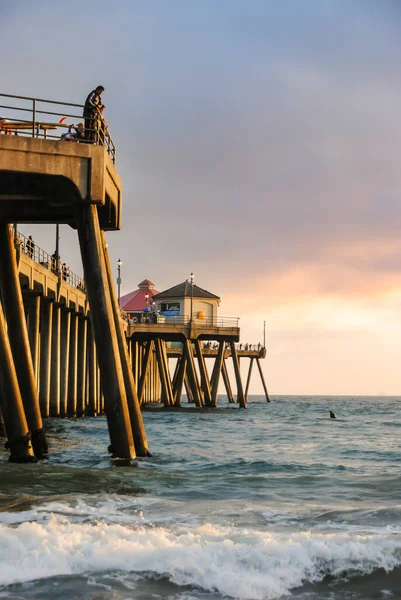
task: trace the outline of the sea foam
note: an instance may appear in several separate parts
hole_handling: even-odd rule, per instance
[[[0,525],[0,586],[58,575],[68,575],[117,570],[168,578],[177,585],[193,586],[204,590],[217,592],[224,596],[246,600],[272,600],[307,582],[321,581],[327,573],[336,576],[351,572],[367,574],[378,568],[389,571],[401,564],[401,537],[397,535],[352,535],[345,533],[324,534],[307,532],[287,534],[280,532],[265,532],[223,527],[207,524],[189,530],[183,526],[171,530],[164,527],[112,524],[102,522],[88,523],[73,523],[65,517],[51,516],[47,522],[27,522],[13,527],[4,524]]]

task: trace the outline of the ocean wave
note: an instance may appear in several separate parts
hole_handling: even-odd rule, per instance
[[[379,568],[389,572],[401,564],[401,535],[352,535],[345,533],[324,533],[299,532],[290,534],[233,529],[207,524],[190,529],[184,524],[172,530],[164,527],[95,523],[73,523],[67,518],[51,516],[47,522],[27,522],[16,526],[0,525],[0,585],[3,586],[61,575],[74,575],[117,570],[147,577],[166,578],[173,583],[244,600],[273,600],[304,584],[322,581],[326,576],[343,577],[349,574],[369,575]]]

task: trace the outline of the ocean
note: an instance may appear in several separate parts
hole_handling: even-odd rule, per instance
[[[50,459],[37,465],[9,464],[7,451],[0,451],[0,599],[81,600],[218,600],[233,598],[248,600],[364,600],[401,598],[401,397],[273,397],[270,405],[260,396],[249,396],[247,410],[241,410],[221,396],[217,410],[172,412],[159,409],[143,412],[152,458],[136,460],[131,467],[113,467],[107,452],[108,435],[105,417],[70,420],[47,420]],[[338,419],[330,419],[329,410],[335,411]]]

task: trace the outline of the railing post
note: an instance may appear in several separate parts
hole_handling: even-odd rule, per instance
[[[32,137],[35,137],[36,125],[36,99],[33,99],[32,120]]]

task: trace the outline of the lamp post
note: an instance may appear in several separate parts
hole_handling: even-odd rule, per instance
[[[145,295],[146,305],[146,309],[148,309],[148,305],[149,295],[147,292]]]
[[[191,289],[191,299],[190,310],[191,314],[190,318],[191,324],[192,326],[193,314],[193,290],[194,278],[194,274],[192,271],[190,275]]]
[[[55,270],[56,268],[56,273],[59,277],[60,273],[60,253],[59,249],[60,241],[60,231],[59,224],[56,224],[56,248],[55,252],[56,258],[56,263]]]
[[[117,282],[118,290],[118,304],[120,307],[120,295],[121,277],[121,270],[122,262],[120,258],[119,258],[117,262],[118,270]]]

